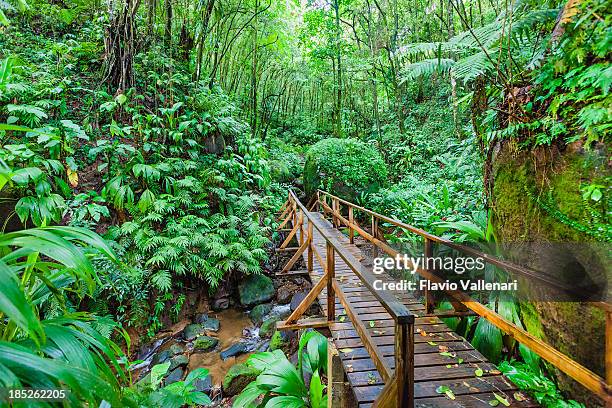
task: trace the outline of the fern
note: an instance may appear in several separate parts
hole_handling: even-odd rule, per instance
[[[414,80],[423,76],[427,77],[436,74],[448,73],[456,62],[454,60],[446,58],[442,58],[438,59],[428,59],[410,64],[404,67],[402,74],[402,81]]]

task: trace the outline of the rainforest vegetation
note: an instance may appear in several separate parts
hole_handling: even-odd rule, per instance
[[[448,239],[476,244],[543,239],[607,243],[611,241],[609,134],[612,124],[611,3],[601,0],[0,0],[0,384],[0,388],[69,388],[66,406],[135,407],[205,406],[318,407],[327,406],[327,339],[314,330],[293,339],[275,331],[267,301],[282,292],[264,297],[274,273],[279,239],[277,213],[291,189],[310,196],[319,188]],[[598,406],[602,403],[579,389],[527,349],[508,342],[506,335],[483,320],[473,318],[447,322],[544,407]],[[216,336],[189,335],[183,322],[197,314],[197,324],[219,329],[214,313],[229,309],[247,310],[261,337],[271,337],[269,347],[239,351],[255,353],[212,382],[222,382],[223,394],[211,381],[210,366],[186,359],[184,343],[177,342],[159,354],[145,352],[166,333],[181,333],[193,348],[211,349],[217,346]],[[490,299],[490,307],[540,337],[567,342],[556,345],[603,376],[603,316],[592,316],[593,335],[565,328],[574,338],[557,337],[548,330],[543,310],[506,300]],[[575,323],[585,311],[564,309]],[[302,279],[289,284],[293,292],[309,284]]]

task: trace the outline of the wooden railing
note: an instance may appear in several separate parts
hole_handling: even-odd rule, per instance
[[[290,329],[325,326],[336,320],[335,301],[337,297],[374,363],[385,384],[385,388],[374,405],[378,407],[393,407],[410,408],[414,406],[414,329],[415,317],[391,292],[374,290],[375,277],[367,268],[363,267],[358,259],[344,247],[338,239],[329,233],[329,229],[303,205],[291,190],[288,200],[281,210],[281,230],[291,219],[293,227],[279,249],[285,249],[295,236],[300,245],[281,273],[287,273],[303,253],[307,251],[307,268],[310,273],[313,268],[313,258],[317,257],[324,272],[323,277],[316,283],[303,300],[285,321],[279,323],[279,329]],[[335,270],[336,255],[339,256],[388,312],[395,322],[395,370],[391,369],[373,340],[363,321],[359,319],[356,312],[349,302],[336,277]],[[303,319],[298,321],[316,298],[322,291],[325,286],[327,290],[327,319]],[[326,241],[325,261],[313,245],[313,230],[317,229]]]
[[[481,258],[486,262],[507,271],[565,291],[569,288],[559,287],[558,282],[542,276],[535,271],[440,237],[433,235],[413,226],[364,208],[323,191],[318,190],[313,206],[318,206],[320,212],[331,215],[332,223],[337,227],[342,225],[348,228],[349,241],[353,242],[355,232],[393,258],[400,254],[386,242],[380,226],[383,223],[414,233],[422,237],[424,244],[424,255],[427,259],[433,255],[434,244],[442,245],[472,256]],[[608,406],[612,406],[612,305],[605,302],[588,302],[591,306],[601,309],[606,316],[605,337],[605,379],[556,349],[472,298],[462,291],[447,291],[457,316],[465,315],[466,310],[473,312],[527,347],[542,358],[604,400]],[[433,282],[442,282],[441,278],[431,270],[417,267],[417,274]],[[369,232],[356,221],[357,210],[370,219],[370,228]],[[434,313],[435,303],[431,294],[426,292],[424,296],[428,313]],[[341,206],[346,206],[346,218],[343,214]],[[292,200],[296,200],[295,195],[291,193]]]

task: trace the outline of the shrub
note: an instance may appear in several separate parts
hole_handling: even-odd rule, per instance
[[[348,199],[354,199],[362,193],[374,193],[383,185],[387,175],[387,168],[380,154],[371,146],[363,142],[353,139],[345,139],[329,138],[317,143],[308,150],[304,170],[304,186],[308,195],[313,194],[318,187]]]

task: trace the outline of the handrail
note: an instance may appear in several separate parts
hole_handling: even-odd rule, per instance
[[[353,255],[345,251],[340,241],[334,237],[329,237],[325,235],[325,227],[320,220],[312,216],[311,214],[300,201],[292,190],[289,191],[292,198],[296,203],[301,212],[325,238],[339,255],[353,271],[362,282],[373,294],[381,303],[389,313],[393,319],[399,322],[414,322],[414,314],[409,311],[404,304],[398,301],[390,291],[376,291],[373,283],[375,279],[373,275],[367,271]]]
[[[438,243],[473,256],[481,258],[486,262],[490,264],[498,267],[508,272],[513,272],[530,279],[534,279],[561,290],[570,293],[574,292],[573,288],[560,284],[552,279],[548,279],[532,269],[501,259],[495,257],[478,250],[429,233],[424,230],[401,221],[381,214],[345,200],[322,190],[318,190],[317,194],[327,196],[340,203],[341,203],[354,210],[359,210],[373,217],[390,224],[414,233],[432,242]],[[585,302],[592,306],[603,310],[607,312],[612,312],[612,304],[607,302],[599,301]],[[319,199],[319,204],[327,204]]]
[[[347,250],[339,239],[328,234],[329,229],[303,205],[293,191],[289,189],[289,196],[286,203],[281,209],[282,217],[286,216],[280,227],[292,220],[293,228],[281,246],[281,250],[296,234],[300,245],[298,250],[282,270],[287,273],[301,254],[307,249],[307,261],[308,273],[313,271],[313,253],[317,256],[324,270],[324,274],[302,301],[282,324],[285,328],[296,326],[297,321],[327,284],[327,324],[335,322],[335,301],[336,295],[371,357],[381,377],[386,384],[385,389],[374,405],[378,407],[394,406],[400,408],[412,408],[414,404],[414,331],[415,315],[389,291],[378,291],[374,289],[375,276],[359,262],[359,260]],[[340,257],[388,312],[395,322],[395,369],[392,371],[382,353],[375,344],[369,332],[348,300],[335,276],[335,254]],[[326,241],[326,265],[324,265],[312,242],[315,227]],[[308,223],[304,240],[304,220]]]
[[[475,300],[463,292],[447,290],[448,294],[461,304],[487,320],[492,324],[513,337],[518,342],[524,344],[541,357],[612,405],[612,305],[605,302],[591,302],[590,304],[601,309],[606,312],[606,339],[605,352],[606,380],[551,346],[527,332]],[[491,256],[474,249],[431,234],[423,230],[388,217],[354,204],[319,189],[317,195],[317,201],[325,213],[331,212],[335,226],[341,223],[349,228],[349,238],[352,242],[352,234],[356,232],[370,242],[391,256],[396,256],[400,252],[387,245],[378,235],[378,224],[375,219],[384,221],[401,228],[416,233],[424,238],[427,256],[431,256],[431,242],[439,243],[470,254],[481,257],[487,262],[505,269],[520,273],[531,278],[539,278],[532,275],[534,271]],[[372,230],[369,234],[354,221],[354,210],[360,210],[372,216]],[[436,281],[443,280],[432,271],[417,267],[417,273],[429,280]],[[339,205],[341,203],[349,207],[349,219],[345,218],[341,213]],[[325,200],[321,200],[321,196],[333,199],[331,208]],[[432,301],[426,293],[427,310]]]

